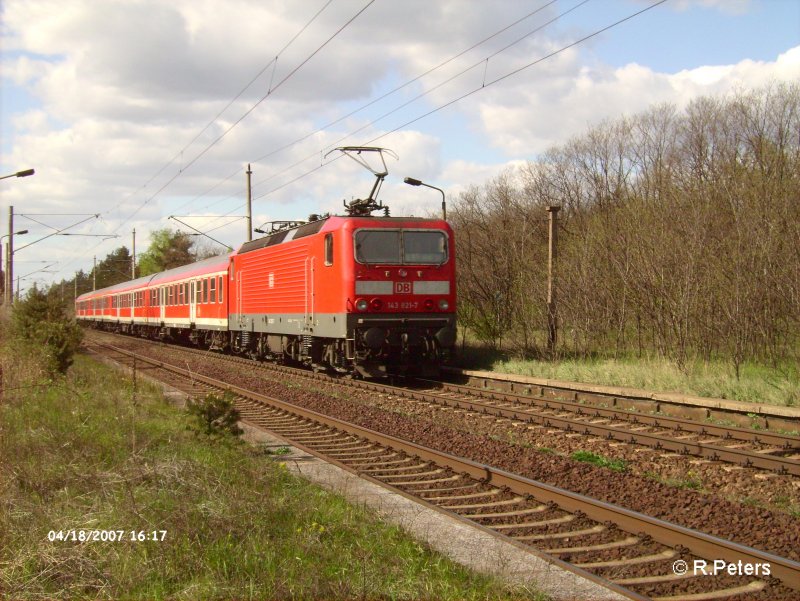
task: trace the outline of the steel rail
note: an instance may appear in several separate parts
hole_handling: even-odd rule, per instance
[[[579,511],[597,522],[611,521],[630,533],[645,533],[657,541],[670,547],[682,546],[697,556],[710,560],[723,560],[730,564],[769,564],[773,576],[792,589],[800,590],[800,562],[795,561],[636,512],[467,459],[458,457],[307,409],[163,362],[145,357],[138,357],[144,361],[185,377],[205,383],[321,423],[391,448],[438,464],[498,487],[505,487],[516,494],[532,496],[541,501],[551,501],[567,511]],[[136,354],[108,345],[101,345],[128,356]]]
[[[631,431],[601,424],[594,424],[567,417],[544,415],[521,408],[510,409],[488,405],[480,402],[454,399],[438,394],[390,386],[373,382],[353,381],[350,385],[368,390],[385,392],[418,400],[437,403],[483,413],[493,413],[510,419],[535,423],[547,427],[555,427],[571,433],[578,433],[597,436],[605,439],[644,445],[660,450],[694,455],[712,460],[719,460],[740,465],[771,470],[779,473],[800,476],[800,461],[784,457],[771,455],[754,451],[681,440],[662,435]]]
[[[660,411],[666,407],[683,413],[694,414],[703,413],[704,417],[688,419],[702,419],[706,418],[736,420],[742,425],[742,420],[761,422],[765,429],[777,428],[789,431],[797,430],[800,425],[800,413],[796,409],[763,403],[730,401],[737,406],[725,405],[728,400],[623,388],[585,383],[561,382],[540,378],[532,378],[510,374],[470,373],[466,370],[449,367],[442,367],[443,377],[460,379],[457,384],[488,390],[505,390],[511,392],[528,391],[524,394],[535,394],[541,397],[566,401],[583,402],[590,406],[606,402],[613,406],[621,405],[621,410],[631,405],[637,411]]]
[[[623,586],[538,548],[510,538],[503,533],[438,505],[425,498],[404,490],[372,474],[369,462],[362,468],[347,463],[308,444],[307,429],[298,425],[296,435],[279,428],[277,436],[293,446],[369,481],[388,489],[414,502],[446,515],[525,551],[557,567],[575,574],[634,601],[648,601],[651,597],[644,596]],[[196,373],[189,370],[103,343],[94,344],[128,357],[135,357],[145,363],[189,380],[193,386],[198,383],[210,388],[230,391],[243,399],[245,403],[278,410],[287,415],[305,420],[307,424],[338,432],[339,437],[358,435],[345,428],[337,428],[337,423],[346,424],[340,420],[244,389]],[[240,419],[252,427],[269,429],[245,411]],[[396,454],[394,447],[383,445],[389,451]],[[366,439],[374,443],[378,440]]]
[[[559,411],[567,411],[588,417],[598,417],[629,422],[639,425],[646,425],[681,432],[689,432],[721,438],[777,446],[785,450],[800,449],[800,437],[766,431],[730,426],[724,426],[671,416],[654,415],[645,413],[606,408],[577,402],[545,397],[540,395],[530,395],[432,380],[419,379],[418,381],[427,385],[435,385],[449,391],[478,396],[489,399],[530,404]]]
[[[502,408],[480,402],[455,399],[439,394],[373,382],[354,380],[343,380],[319,373],[278,365],[258,364],[267,369],[324,382],[329,382],[373,391],[377,391],[427,402],[442,404],[485,414],[491,413],[513,420],[522,421],[564,430],[568,433],[576,433],[596,436],[604,439],[645,446],[661,451],[697,456],[713,461],[722,461],[736,465],[759,468],[786,475],[800,476],[800,461],[778,455],[699,442],[679,439],[659,434],[628,430],[615,426],[588,423],[582,420],[563,416],[543,415],[523,408],[515,409]],[[224,355],[214,355],[227,360],[252,364],[252,360]],[[770,434],[784,445],[793,438],[782,435]],[[206,353],[195,349],[184,349],[189,352]],[[567,401],[546,401],[562,403]]]

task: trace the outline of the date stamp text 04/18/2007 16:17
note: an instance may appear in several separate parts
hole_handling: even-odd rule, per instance
[[[60,541],[93,542],[97,541],[106,542],[141,542],[150,541],[161,542],[166,538],[167,530],[94,530],[72,529],[70,530],[53,530],[49,531],[47,537],[49,541],[53,542]]]

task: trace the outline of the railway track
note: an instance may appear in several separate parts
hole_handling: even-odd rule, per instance
[[[430,381],[410,381],[411,386],[397,386],[372,381],[346,380],[321,373],[267,363],[256,363],[244,358],[214,354],[225,360],[274,371],[304,380],[336,384],[483,415],[489,415],[534,427],[563,430],[566,434],[591,436],[610,441],[639,445],[668,453],[696,456],[709,461],[720,461],[739,466],[757,468],[785,475],[800,476],[800,436],[701,422],[683,418],[605,408],[571,401]],[[207,355],[206,351],[181,347],[185,351]]]
[[[548,379],[444,367],[443,378],[447,383],[490,391],[503,392],[546,400],[575,402],[585,407],[608,408],[652,414],[659,414],[705,422],[731,423],[751,429],[796,432],[800,429],[800,412],[797,408],[669,393],[652,392],[628,388],[554,381]]]
[[[349,423],[146,357],[136,359],[154,368],[193,395],[215,389],[234,391],[243,419],[276,433],[303,449],[434,505],[520,543],[530,544],[584,572],[623,588],[631,598],[675,599],[715,599],[719,598],[790,599],[800,595],[800,563],[737,544],[542,483]],[[723,561],[730,565],[770,565],[770,577],[738,576],[705,576],[690,569],[682,575],[672,567],[703,562]],[[131,361],[132,353],[117,348],[113,352],[124,361]]]
[[[783,474],[800,475],[800,437],[772,432],[700,422],[689,419],[606,408],[577,402],[425,380],[430,392],[466,403],[462,407],[483,412],[492,407],[497,415],[588,435],[646,446],[661,450],[694,455],[716,461],[722,461],[747,467],[757,467]],[[470,399],[483,398],[481,403],[471,403]]]

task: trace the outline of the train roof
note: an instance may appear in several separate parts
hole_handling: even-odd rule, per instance
[[[437,222],[444,223],[440,218],[413,217],[365,216],[328,216],[317,220],[280,230],[257,239],[243,244],[236,254],[240,255],[270,246],[298,239],[324,231],[328,231],[336,229],[344,223],[355,223],[359,226],[365,226],[378,223],[396,226],[402,223],[410,224],[431,223]]]
[[[123,282],[107,287],[91,291],[78,296],[76,300],[85,300],[107,295],[108,294],[114,294],[141,287],[146,286],[150,280],[154,277],[154,273],[149,275],[144,276],[131,280]]]
[[[81,301],[103,296],[141,289],[153,285],[158,285],[189,277],[218,272],[227,269],[230,254],[224,254],[162,272],[141,277],[104,288],[82,294],[76,300]]]
[[[199,276],[226,270],[228,266],[230,253],[220,255],[155,274],[150,284],[153,285],[161,285],[173,281],[195,276]]]

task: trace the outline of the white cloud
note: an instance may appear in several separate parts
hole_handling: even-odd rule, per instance
[[[735,15],[745,14],[751,10],[753,5],[752,0],[674,0],[668,4],[675,10],[684,11],[689,9],[693,6],[699,6],[708,9],[718,10],[723,13]]]
[[[682,107],[699,96],[723,94],[733,90],[767,85],[771,81],[797,81],[800,76],[800,46],[782,54],[773,62],[742,61],[736,65],[706,66],[673,74],[656,72],[644,66],[631,64],[615,69],[605,67],[585,68],[574,62],[571,68],[546,86],[535,85],[540,79],[516,82],[477,101],[484,130],[494,146],[502,149],[510,155],[531,158],[548,148],[584,131],[591,125],[606,119],[642,112],[655,103],[670,102]]]
[[[24,250],[31,260],[59,255],[67,272],[129,241],[131,228],[137,228],[140,251],[150,231],[175,224],[164,220],[170,214],[242,214],[245,164],[253,162],[254,196],[266,194],[253,205],[259,220],[303,218],[310,212],[340,211],[342,198],[365,197],[374,178],[345,158],[292,182],[322,164],[321,152],[336,145],[364,143],[562,45],[568,36],[554,27],[529,37],[483,64],[482,59],[555,16],[555,8],[546,8],[435,73],[319,134],[276,152],[405,80],[415,77],[535,9],[515,0],[466,4],[462,0],[376,2],[192,166],[188,164],[316,48],[365,5],[364,0],[340,0],[331,4],[279,59],[172,163],[168,163],[325,3],[194,0],[128,0],[100,3],[89,0],[4,0],[3,5],[3,85],[22,86],[35,100],[36,107],[9,106],[7,116],[13,131],[4,131],[3,166],[36,167],[37,175],[5,186],[2,199],[20,213],[35,205],[37,213],[100,212],[103,218],[76,231],[95,234],[118,231],[121,238],[100,244],[95,238],[53,239]],[[449,109],[377,141],[398,152],[381,194],[395,214],[437,212],[440,200],[436,191],[403,185],[402,178],[411,176],[443,187],[450,199],[469,185],[482,183],[516,161],[526,159],[601,120],[639,111],[656,102],[671,101],[682,104],[697,96],[768,83],[769,79],[796,80],[800,74],[800,47],[769,63],[749,61],[674,73],[658,73],[644,65],[630,64],[616,70],[592,61],[589,47],[570,49],[532,69],[485,89]],[[477,62],[477,68],[374,125],[370,121]],[[240,221],[219,229],[217,238],[233,244],[244,229]],[[749,2],[700,2],[720,10],[749,10]],[[496,149],[491,159],[481,157],[482,144]],[[64,226],[69,218],[53,217],[49,224]],[[447,130],[448,117],[457,123],[458,131]]]

